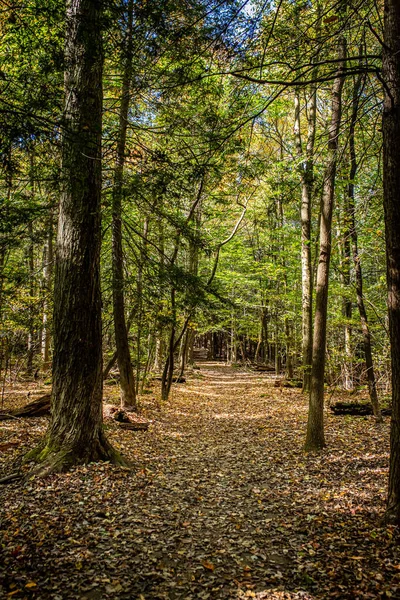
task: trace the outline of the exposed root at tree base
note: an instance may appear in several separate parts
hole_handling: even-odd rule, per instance
[[[53,473],[61,473],[67,471],[75,466],[86,464],[93,462],[108,462],[116,466],[129,467],[129,463],[112,447],[105,437],[101,436],[99,440],[90,448],[90,452],[86,449],[72,447],[68,448],[52,446],[50,440],[45,440],[35,448],[26,454],[24,458],[25,463],[33,461],[39,463],[28,473],[28,477],[33,475],[41,477],[45,477]]]
[[[387,508],[385,513],[381,521],[382,526],[400,526],[400,505],[394,505],[396,506],[389,507]]]

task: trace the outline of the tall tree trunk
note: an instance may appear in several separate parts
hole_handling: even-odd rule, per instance
[[[42,358],[42,365],[44,370],[48,370],[50,367],[50,346],[51,334],[49,324],[49,304],[52,280],[53,264],[53,213],[51,210],[49,219],[47,237],[45,245],[43,273],[44,287],[44,299],[42,325],[42,338],[41,342]]]
[[[294,130],[297,155],[301,160],[299,167],[301,182],[301,258],[302,280],[302,350],[303,384],[302,388],[304,393],[309,393],[311,384],[312,346],[313,341],[312,310],[313,276],[311,246],[311,217],[314,175],[314,153],[316,124],[317,84],[311,84],[309,97],[305,104],[308,125],[306,147],[304,153],[301,134],[300,111],[300,95],[298,91],[295,92],[295,119]],[[322,6],[319,0],[315,3],[316,13],[316,38],[320,36]],[[317,78],[319,66],[315,66],[312,72],[313,78]],[[318,51],[313,60],[318,62]]]
[[[292,335],[292,325],[288,317],[286,315],[285,320],[285,326],[286,348],[286,375],[288,379],[293,379],[294,374],[293,371],[293,357],[292,342],[293,344]]]
[[[399,200],[400,188],[400,16],[400,3],[396,0],[385,0],[383,61],[384,101],[383,124],[384,203],[386,242],[388,298],[389,325],[391,348],[392,378],[392,408],[390,450],[390,466],[386,520],[400,525],[400,227],[400,204]]]
[[[349,200],[348,193],[345,192],[342,217],[343,227],[338,226],[338,243],[340,250],[340,278],[344,290],[342,310],[344,321],[344,350],[343,373],[343,386],[345,390],[353,390],[352,361],[352,351],[351,347],[352,331],[351,323],[352,313],[352,302],[350,296],[350,270],[351,248],[351,237],[349,216]]]
[[[34,295],[34,253],[33,230],[33,225],[31,220],[28,224],[28,234],[29,238],[28,255],[29,290],[29,326],[27,346],[27,362],[26,369],[28,377],[33,376],[33,361],[35,349],[34,311],[34,305],[33,301]]]
[[[169,338],[168,353],[164,368],[162,375],[161,390],[161,399],[164,401],[168,400],[172,384],[174,367],[174,354],[180,339],[175,343],[176,323],[176,309],[175,296],[176,292],[173,287],[171,290],[171,312],[172,314],[171,319],[172,321],[170,334]]]
[[[50,424],[45,441],[25,457],[42,463],[37,469],[39,474],[64,470],[75,464],[82,464],[101,459],[122,462],[105,437],[102,425],[102,341],[100,275],[101,213],[102,67],[103,61],[101,30],[102,16],[101,3],[96,0],[68,0],[66,13],[64,134],[63,139],[63,175],[64,189],[60,204],[55,275],[54,308],[54,346],[52,408]]]
[[[142,333],[143,311],[143,270],[146,258],[146,248],[149,225],[149,221],[148,217],[145,217],[143,228],[143,236],[137,273],[137,332],[136,355],[136,392],[138,394],[141,370],[141,345]]]
[[[190,310],[179,335],[175,340],[177,322],[176,305],[176,289],[172,285],[170,293],[171,303],[171,326],[168,349],[168,353],[162,375],[161,388],[161,396],[162,400],[167,400],[169,395],[173,379],[174,361],[174,355],[188,326],[193,311]],[[201,201],[205,181],[205,177],[203,172],[196,196],[190,208],[185,221],[186,226],[192,221]],[[174,266],[178,256],[182,231],[177,231],[175,238],[174,248],[169,263],[170,268]],[[211,283],[212,279],[211,277],[208,282]],[[161,236],[164,237],[164,232]]]
[[[128,9],[128,22],[125,61],[122,86],[122,92],[119,116],[119,126],[117,146],[117,154],[112,199],[112,275],[113,297],[113,311],[117,358],[120,376],[121,406],[127,410],[137,410],[135,380],[131,360],[125,315],[122,230],[122,207],[123,185],[123,174],[125,159],[126,136],[132,74],[132,54],[133,0],[129,0]]]
[[[190,274],[195,277],[198,277],[199,255],[199,247],[196,239],[190,239],[189,246],[189,261],[188,270]],[[183,377],[190,352],[190,342],[194,340],[195,332],[189,325],[184,338],[184,340],[181,357],[181,361],[179,377]],[[193,223],[196,237],[200,234],[201,226],[201,218],[202,202],[201,197],[193,213]],[[195,314],[195,308],[190,310],[193,318]],[[189,296],[188,301],[189,306],[192,301]],[[213,344],[213,358],[215,353]]]
[[[345,66],[346,48],[346,39],[342,36],[339,41],[339,67],[333,84],[332,95],[332,112],[329,130],[328,147],[329,154],[327,167],[325,172],[321,208],[320,242],[316,284],[316,294],[311,382],[307,432],[305,450],[318,450],[325,446],[323,409],[324,409],[324,384],[327,318],[329,270],[331,251],[331,231],[337,161],[338,140],[341,118],[341,98],[344,79],[343,70]]]
[[[311,208],[313,181],[314,148],[316,117],[316,88],[314,85],[308,104],[308,130],[306,150],[306,156],[304,156],[301,137],[300,120],[300,95],[296,91],[295,98],[295,125],[294,129],[297,153],[302,160],[300,167],[301,189],[301,257],[302,279],[302,353],[303,375],[303,391],[308,393],[310,389],[311,373],[312,351],[312,269],[311,246]]]
[[[358,239],[356,223],[354,188],[354,182],[358,168],[357,161],[355,143],[355,128],[357,123],[360,92],[364,78],[361,74],[356,81],[353,92],[352,110],[349,134],[350,162],[350,167],[348,189],[348,204],[347,202],[348,215],[347,219],[349,224],[353,259],[355,272],[355,279],[357,302],[360,318],[363,337],[364,350],[369,394],[375,418],[377,422],[382,422],[382,417],[378,399],[372,354],[371,339],[363,293],[363,280],[361,262],[358,250]]]
[[[27,375],[32,377],[33,371],[33,360],[35,352],[35,338],[34,315],[34,264],[34,247],[33,224],[31,219],[28,224],[28,235],[29,239],[28,252],[28,263],[29,285],[29,327],[27,349]],[[30,191],[32,203],[34,202],[35,189],[34,172],[34,152],[32,148],[29,154],[30,164],[30,183],[31,191]]]

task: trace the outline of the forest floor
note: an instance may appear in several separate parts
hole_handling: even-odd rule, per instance
[[[133,464],[132,470],[118,469],[106,464],[94,464],[44,479],[29,478],[0,489],[0,598],[115,600],[183,599],[192,600],[249,598],[302,600],[400,598],[400,537],[395,527],[381,527],[387,481],[389,417],[382,426],[376,427],[371,417],[326,416],[327,449],[314,456],[303,452],[308,403],[299,390],[275,388],[269,376],[215,363],[205,363],[182,385],[175,385],[170,401],[159,410],[152,395],[142,396],[142,414],[152,421],[147,433],[121,430],[115,422],[106,422],[107,436]],[[17,460],[38,441],[47,426],[47,417],[0,422],[0,471],[8,474]],[[4,407],[26,404],[26,385],[24,391],[7,394]],[[116,401],[117,386],[106,387],[108,401]],[[34,388],[36,395],[44,389]]]

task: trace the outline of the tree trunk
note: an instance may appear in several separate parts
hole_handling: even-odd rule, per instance
[[[329,270],[331,251],[331,229],[334,199],[334,194],[337,160],[338,139],[341,119],[341,97],[344,79],[342,72],[345,66],[346,46],[346,41],[342,36],[339,41],[339,65],[332,91],[332,111],[328,142],[329,157],[324,179],[321,209],[320,242],[316,284],[316,297],[314,327],[311,382],[307,434],[305,446],[306,450],[318,450],[325,446],[323,409],[324,409],[324,383],[327,319]]]
[[[28,224],[28,235],[29,239],[28,254],[29,291],[29,327],[27,349],[27,374],[29,378],[33,375],[33,360],[35,352],[35,338],[34,315],[34,249],[33,226],[32,220],[30,220]],[[30,191],[32,203],[34,202],[35,189],[34,180],[34,152],[32,148],[29,154],[30,166],[30,183],[31,191]]]
[[[117,147],[117,154],[112,199],[112,275],[113,297],[113,311],[117,358],[120,376],[121,408],[128,410],[137,410],[135,380],[131,360],[125,314],[122,232],[122,207],[123,185],[123,174],[125,159],[126,136],[132,74],[132,37],[133,15],[133,1],[130,0],[128,6],[128,23],[125,61],[122,86]]]
[[[176,323],[175,293],[175,289],[172,288],[171,293],[171,303],[172,321],[169,339],[168,353],[162,375],[161,390],[161,399],[164,401],[168,400],[171,388],[173,376],[174,364],[175,341]]]
[[[49,324],[49,304],[52,280],[53,262],[53,213],[51,210],[48,225],[47,239],[45,244],[43,273],[44,287],[44,298],[42,324],[42,338],[41,342],[42,358],[42,366],[44,370],[48,370],[50,367],[50,346],[51,334]]]
[[[293,379],[294,375],[293,370],[293,352],[292,347],[293,343],[292,334],[292,325],[288,317],[285,317],[285,326],[286,348],[286,375],[288,379]]]
[[[385,0],[383,63],[384,99],[383,122],[383,137],[384,201],[387,267],[389,327],[391,347],[392,379],[392,411],[390,449],[390,463],[387,508],[385,517],[386,521],[400,524],[400,230],[399,226],[400,218],[400,148],[399,144],[400,134],[400,5],[397,0]]]
[[[344,199],[344,206],[342,218],[343,224],[343,229],[338,225],[338,241],[340,260],[340,278],[344,290],[342,311],[344,322],[344,350],[343,371],[343,388],[349,390],[353,390],[352,361],[352,351],[351,347],[352,331],[351,323],[352,313],[352,302],[350,298],[350,268],[351,246],[351,238],[349,214],[349,198],[347,193]]]
[[[145,217],[143,228],[143,236],[137,273],[137,332],[136,355],[136,392],[138,394],[141,371],[141,343],[143,319],[143,270],[146,258],[146,248],[149,225],[149,221],[148,217]]]
[[[300,123],[300,98],[297,91],[295,97],[295,125],[294,130],[298,157],[302,159],[300,170],[302,199],[301,200],[301,257],[302,279],[302,352],[303,374],[303,391],[308,393],[310,389],[312,352],[312,272],[311,247],[311,207],[313,180],[313,171],[316,113],[316,88],[314,86],[308,104],[308,131],[305,161],[302,145]]]
[[[34,306],[33,302],[34,292],[34,256],[33,233],[33,226],[31,220],[28,224],[28,234],[29,238],[28,255],[29,290],[29,326],[27,346],[27,364],[26,369],[28,377],[33,376],[33,360],[35,349],[35,344],[34,340],[35,336],[34,325]]]
[[[352,111],[349,134],[350,162],[350,168],[348,190],[348,219],[351,241],[353,259],[355,271],[355,279],[357,302],[360,318],[363,337],[364,350],[369,393],[374,415],[377,422],[382,422],[382,417],[378,399],[372,354],[371,339],[363,293],[363,280],[361,262],[358,250],[358,238],[356,224],[354,188],[354,181],[358,168],[356,155],[355,142],[355,129],[357,121],[360,93],[363,80],[363,76],[360,76],[357,80],[354,87],[353,94]]]
[[[63,147],[63,174],[64,190],[61,198],[58,228],[54,300],[54,344],[52,410],[50,425],[45,441],[25,457],[43,463],[36,469],[39,474],[65,470],[70,466],[103,459],[118,463],[123,462],[104,436],[102,425],[102,347],[100,269],[101,215],[102,66],[103,62],[101,31],[101,4],[95,0],[68,0],[66,13],[65,78],[65,101]]]

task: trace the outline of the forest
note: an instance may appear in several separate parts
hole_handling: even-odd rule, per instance
[[[0,0],[0,598],[70,600],[201,600],[214,599],[359,600],[400,598],[400,6],[395,0]]]

